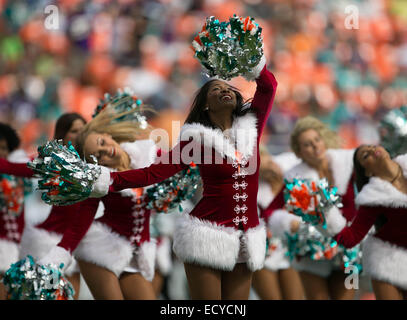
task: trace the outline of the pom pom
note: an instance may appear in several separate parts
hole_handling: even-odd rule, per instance
[[[330,237],[326,237],[313,226],[307,223],[301,223],[297,232],[293,235],[286,232],[286,238],[287,250],[286,254],[291,260],[297,257],[302,257],[307,256],[314,260],[330,260],[335,257],[338,252],[338,243]]]
[[[235,15],[226,22],[221,22],[213,16],[207,18],[206,22],[201,31],[192,42],[192,48],[195,52],[195,56],[204,68],[209,77],[217,76],[225,80],[230,80],[231,78],[253,72],[253,68],[258,65],[263,55],[263,47],[261,35],[262,30],[252,17],[243,18]]]
[[[31,256],[27,256],[27,257],[11,265],[4,275],[3,282],[6,288],[8,295],[8,299],[13,300],[73,300],[74,290],[70,283],[62,274],[61,269],[63,265],[58,266],[50,264],[46,265],[38,265]]]
[[[67,147],[63,145],[61,140],[56,140],[45,143],[47,144],[38,147],[38,157],[27,165],[34,170],[35,174],[41,178],[38,183],[38,189],[46,191],[42,195],[42,200],[48,204],[61,206],[73,204],[84,200],[88,198],[92,190],[92,186],[99,176],[101,171],[99,166],[89,165],[81,159],[73,146],[69,142]]]
[[[301,217],[304,222],[310,223],[313,225],[322,225],[323,228],[326,228],[326,219],[324,214],[333,206],[342,207],[340,196],[337,193],[337,187],[329,188],[328,181],[324,179],[317,181],[295,179],[291,182],[285,180],[286,185],[284,191],[285,209],[290,212]]]
[[[188,169],[186,169],[163,181],[146,190],[148,198],[147,208],[155,210],[158,213],[167,213],[176,208],[182,213],[183,209],[181,205],[182,201],[192,198],[201,183],[200,173],[198,167],[192,162]]]
[[[101,111],[106,109],[106,111],[113,114],[118,116],[113,118],[112,122],[115,123],[123,121],[129,121],[133,122],[138,125],[140,129],[146,129],[148,125],[146,118],[142,113],[141,106],[143,105],[143,101],[137,97],[135,93],[131,89],[126,87],[124,90],[118,89],[115,95],[112,96],[108,93],[105,94],[104,97],[97,106],[92,117],[96,117]]]
[[[390,111],[384,116],[380,123],[379,130],[381,142],[382,146],[388,151],[391,157],[394,157],[403,154],[407,153],[407,107],[405,105],[399,109],[395,109]]]

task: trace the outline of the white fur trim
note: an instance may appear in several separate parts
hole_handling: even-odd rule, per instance
[[[285,172],[297,165],[302,161],[302,160],[297,157],[296,156],[293,152],[286,152],[276,155],[272,155],[272,160],[277,163],[280,168],[281,168],[282,172]]]
[[[18,260],[19,247],[18,247],[17,243],[3,239],[0,239],[0,273],[4,274],[11,266],[11,264],[16,263]]]
[[[353,155],[355,151],[354,149],[327,149],[327,155],[330,160],[330,165],[335,183],[335,185],[338,189],[338,193],[342,195],[346,193],[348,186],[350,180],[353,172]]]
[[[177,222],[174,237],[173,249],[178,258],[184,262],[193,263],[227,271],[233,270],[238,258],[240,247],[240,236],[244,234],[244,242],[248,256],[247,265],[253,271],[261,268],[264,262],[265,254],[265,246],[266,232],[263,224],[244,233],[243,232],[232,227],[223,227],[211,222],[187,215],[188,214],[182,214]]]
[[[63,269],[64,270],[69,267],[70,263],[71,263],[72,257],[70,253],[65,249],[59,246],[53,246],[53,248],[44,256],[38,260],[38,264],[46,265],[47,264],[54,264],[58,266],[62,263],[64,264]]]
[[[271,203],[275,196],[272,191],[270,184],[266,182],[260,180],[258,189],[257,200],[258,204],[263,208],[267,208],[270,203]]]
[[[98,221],[94,221],[83,239],[73,253],[77,259],[89,262],[103,267],[115,273],[118,278],[126,266],[128,266],[132,257],[133,249],[130,242],[125,238],[114,232],[106,225]]]
[[[362,189],[358,194],[355,199],[355,203],[360,206],[362,205],[373,206],[382,206],[396,208],[407,208],[407,195],[401,192],[396,188],[389,182],[380,178],[376,177],[371,177],[368,183]],[[403,174],[407,179],[407,155],[403,155],[396,158],[393,160],[400,164],[400,165],[403,170]]]
[[[129,240],[115,232],[108,226],[95,220],[92,224],[89,230],[74,252],[75,257],[80,260],[90,262],[105,268],[113,272],[118,278],[124,272],[140,272],[148,281],[152,281],[154,276],[156,248],[156,242],[154,238],[147,242],[143,242],[134,255],[134,249]]]
[[[136,255],[135,254],[130,262],[130,267],[135,267],[143,276],[146,280],[151,281],[153,280],[155,272],[156,245],[156,239],[152,239],[148,242],[143,242],[140,247]]]
[[[353,156],[354,150],[340,149],[328,149],[327,152],[328,161],[329,161],[333,176],[335,185],[338,189],[338,194],[343,195],[345,194],[353,171]],[[293,180],[295,178],[304,179],[319,180],[318,172],[314,169],[309,166],[304,162],[302,162],[297,165],[291,169],[285,174],[285,178],[289,180]]]
[[[243,75],[244,78],[249,81],[252,81],[258,78],[266,63],[266,59],[264,53],[259,62],[252,70],[252,72],[249,72]]]
[[[63,235],[56,233],[52,232],[42,229],[31,226],[26,225],[23,232],[20,244],[20,248],[19,259],[22,259],[28,255],[30,255],[36,260],[44,256],[55,246],[61,241]],[[75,259],[74,258],[72,262],[63,272],[68,276],[79,272],[79,268]]]
[[[198,123],[194,123],[190,124],[186,124],[181,128],[180,141],[188,141],[191,136],[194,142],[199,143],[205,147],[210,147],[215,149],[223,158],[226,157],[233,160],[236,160],[236,150],[232,143],[226,138],[221,130],[217,128],[215,129],[210,128]],[[232,127],[230,131],[232,139],[236,142],[237,150],[241,153],[243,158],[247,160],[253,155],[257,144],[257,119],[253,114],[249,113],[245,115],[234,119]]]
[[[247,264],[248,268],[252,271],[255,271],[263,268],[265,259],[266,251],[266,229],[263,221],[260,219],[260,223],[257,227],[249,229],[243,234],[246,239],[245,243],[248,255],[248,259]]]
[[[27,155],[25,151],[21,149],[17,149],[10,153],[7,158],[8,160],[8,161],[16,163],[25,163],[30,161],[30,159]]]
[[[337,207],[331,207],[325,215],[326,223],[327,227],[327,231],[330,236],[333,236],[337,234],[345,227],[347,222],[345,218]]]
[[[291,233],[291,222],[294,220],[301,222],[301,218],[283,209],[279,209],[274,211],[270,218],[268,222],[268,226],[273,235],[277,236],[282,238],[286,236],[285,234],[286,232]]]
[[[166,276],[170,273],[172,266],[172,255],[171,257],[172,250],[171,245],[171,241],[169,237],[162,237],[160,244],[157,246],[156,261],[156,268],[162,275]]]
[[[373,236],[368,236],[363,243],[363,251],[362,262],[364,271],[374,279],[381,280],[392,284],[404,290],[407,290],[407,249],[397,246]]]
[[[108,193],[110,184],[111,184],[110,171],[107,167],[101,166],[100,165],[101,170],[101,174],[100,175],[95,182],[92,188],[92,193],[91,191],[90,197],[97,198],[105,196]]]
[[[276,271],[290,268],[290,262],[288,257],[286,256],[287,248],[283,243],[281,239],[273,235],[273,243],[277,247],[272,251],[270,255],[266,257],[264,264],[265,268],[272,271]]]
[[[143,140],[139,140],[132,142],[127,142],[120,144],[123,149],[129,156],[131,161],[130,165],[132,169],[135,169],[147,167],[153,163],[156,158],[157,152],[157,147],[154,141],[150,139]]]

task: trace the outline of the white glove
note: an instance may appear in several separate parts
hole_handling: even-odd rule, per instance
[[[38,261],[37,263],[43,265],[50,264],[54,264],[58,266],[62,263],[64,264],[63,269],[64,271],[70,265],[72,261],[72,257],[70,253],[65,249],[59,246],[55,246],[43,257],[39,260]]]
[[[325,213],[326,224],[327,226],[326,230],[321,227],[316,228],[324,234],[332,237],[339,233],[346,225],[346,220],[339,209],[338,208],[334,206]]]
[[[92,188],[92,190],[90,196],[92,198],[99,198],[104,196],[108,193],[110,184],[111,184],[110,179],[110,170],[104,166],[100,166],[101,172],[100,176],[98,178],[95,182]]]
[[[252,72],[244,74],[243,76],[246,80],[251,81],[252,81],[258,78],[266,63],[266,59],[264,53],[259,62],[252,70]]]

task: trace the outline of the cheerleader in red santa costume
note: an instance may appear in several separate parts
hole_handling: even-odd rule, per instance
[[[253,273],[253,287],[261,300],[300,300],[304,299],[304,292],[299,274],[295,269],[291,267],[290,259],[286,254],[288,249],[284,243],[284,239],[276,236],[273,226],[269,224],[267,217],[263,217],[264,211],[284,186],[283,174],[301,161],[291,152],[286,152],[272,157],[268,152],[265,146],[262,145],[260,149],[261,165],[260,164],[258,199],[260,217],[265,219],[267,231],[268,248],[264,268]]]
[[[0,235],[0,280],[13,262],[18,261],[20,239],[25,224],[24,205],[24,183],[23,179],[7,175],[12,173],[1,171],[1,195],[2,199],[1,204]],[[6,124],[0,123],[0,159],[1,163],[8,163],[7,159],[16,163],[22,163],[23,166],[29,160],[24,151],[19,149],[20,139],[13,128]],[[0,300],[6,299],[6,291],[2,282],[0,285]]]
[[[119,192],[110,192],[101,199],[92,198],[79,203],[77,210],[70,215],[67,229],[58,245],[53,247],[38,263],[42,264],[63,262],[69,265],[72,252],[78,262],[82,274],[93,296],[97,300],[146,299],[155,299],[155,295],[151,281],[154,275],[154,264],[156,249],[155,239],[150,238],[150,220],[151,210],[147,208],[146,194],[142,188],[135,189],[127,188]],[[94,156],[107,173],[146,167],[152,163],[156,157],[158,150],[153,140],[141,138],[148,134],[149,129],[144,129],[130,121],[113,121],[120,118],[122,114],[109,113],[107,107],[93,118],[83,129],[77,140],[77,153],[91,162]],[[94,220],[100,200],[105,208],[103,216]]]
[[[362,262],[364,272],[371,277],[373,290],[377,299],[385,299],[398,300],[407,298],[407,234],[405,226],[407,222],[407,155],[400,155],[392,159],[387,151],[382,146],[368,145],[363,145],[356,149],[354,157],[354,164],[358,193],[355,200],[358,210],[356,217],[350,226],[346,226],[346,221],[335,212],[329,212],[326,218],[336,221],[335,228],[331,230],[331,235],[336,234],[335,239],[344,246],[350,248],[361,242],[368,233],[372,226],[375,226],[375,232],[367,236],[363,243],[363,251]]]
[[[251,75],[245,75],[250,79],[256,79],[257,88],[250,107],[243,103],[243,99],[240,93],[226,82],[219,80],[211,80],[202,87],[195,98],[191,111],[181,131],[180,142],[156,163],[146,168],[135,170],[111,172],[102,167],[102,173],[94,185],[92,196],[104,196],[127,188],[142,187],[159,182],[186,168],[193,162],[198,165],[203,183],[203,197],[189,214],[184,214],[175,228],[173,251],[184,263],[189,285],[190,294],[193,299],[247,299],[250,291],[252,272],[261,269],[264,263],[266,248],[266,232],[264,224],[260,223],[257,212],[257,197],[259,166],[260,160],[258,149],[259,141],[272,106],[277,86],[274,76],[266,69],[264,55],[260,62],[252,71]],[[69,255],[70,245],[64,242],[59,245],[59,259]],[[58,255],[50,255],[48,261],[56,261]]]
[[[70,206],[52,206],[51,210],[47,218],[41,223],[35,225],[25,224],[21,239],[19,255],[11,262],[15,263],[18,260],[30,255],[36,259],[44,255],[55,245],[60,241],[65,230],[68,216],[77,209],[78,204]],[[54,139],[61,139],[65,145],[70,141],[74,144],[77,136],[86,123],[85,119],[77,113],[67,113],[58,118],[55,128]],[[31,177],[35,173],[27,167],[26,162],[30,159],[25,159],[25,163],[0,162],[0,172],[5,173],[12,174],[16,176]],[[73,263],[65,270],[65,274],[68,280],[72,284],[75,291],[74,300],[79,297],[80,281],[79,268],[74,260]]]
[[[352,178],[353,168],[352,159],[354,150],[338,149],[339,142],[336,133],[328,129],[322,122],[310,116],[298,120],[291,134],[291,149],[303,161],[285,173],[285,178],[291,182],[294,178],[301,179],[308,179],[316,181],[326,177],[330,186],[336,186],[338,189],[337,193],[342,196],[343,208],[339,210],[335,206],[331,211],[338,211],[338,215],[333,215],[326,220],[328,230],[334,230],[337,218],[348,222],[352,221],[356,213],[354,202],[353,177]],[[355,290],[349,290],[344,287],[345,274],[333,260],[314,260],[306,256],[292,261],[293,267],[299,271],[307,299],[336,299],[353,299]],[[274,226],[276,231],[280,230],[280,236],[284,236],[285,231],[294,235],[298,230],[301,223],[301,218],[284,210],[284,196],[282,190],[265,211],[265,216],[269,217],[270,224]]]

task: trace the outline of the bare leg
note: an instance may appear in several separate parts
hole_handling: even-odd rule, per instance
[[[117,277],[114,273],[107,269],[85,261],[77,260],[82,274],[95,300],[123,300],[124,298],[121,290],[119,281]]]
[[[6,300],[7,298],[7,292],[6,288],[2,282],[0,282],[0,295],[0,300]],[[3,274],[1,274],[0,277],[0,281],[3,279]]]
[[[267,269],[262,269],[253,273],[252,286],[262,301],[263,300],[281,300],[282,296],[279,284],[278,277],[278,273]]]
[[[230,272],[223,271],[221,278],[221,293],[222,300],[248,300],[250,292],[251,285],[252,273],[247,267],[246,263],[237,263],[234,269]]]
[[[304,300],[304,290],[299,273],[293,268],[289,268],[287,269],[283,269],[278,271],[279,277],[279,281],[280,287],[282,294],[282,299],[287,300]]]
[[[140,273],[128,273],[126,272],[121,275],[119,280],[122,292],[125,300],[156,300],[156,295],[154,291],[152,283],[144,278]]]
[[[300,274],[301,279],[305,291],[306,299],[309,300],[328,300],[330,299],[329,295],[329,291],[327,281],[325,278],[306,272],[301,271]]]
[[[76,273],[75,273],[70,276],[66,276],[67,280],[71,283],[75,291],[74,299],[77,300],[79,296],[80,284],[80,273],[78,272]]]
[[[377,300],[403,300],[402,291],[393,285],[389,283],[380,280],[372,279],[372,286]]]
[[[332,300],[353,300],[355,296],[355,290],[353,289],[347,289],[345,286],[345,280],[347,276],[347,275],[340,271],[333,271],[328,280],[329,290]]]
[[[162,274],[157,270],[156,269],[154,277],[152,281],[152,283],[154,290],[155,294],[157,298],[157,300],[160,296],[161,291],[163,286],[164,280],[164,278]]]
[[[184,263],[185,270],[188,281],[191,299],[196,300],[221,300],[221,271],[212,269],[211,268],[199,266],[194,264]]]

